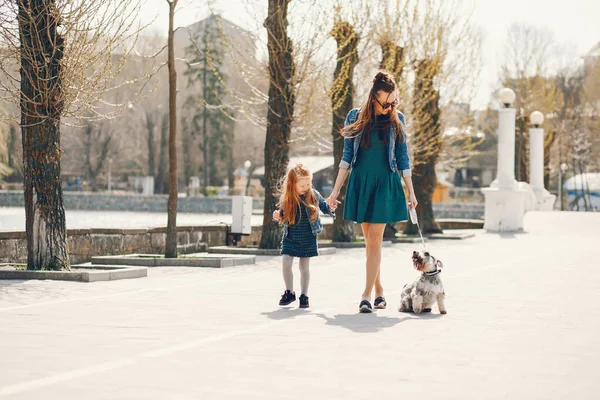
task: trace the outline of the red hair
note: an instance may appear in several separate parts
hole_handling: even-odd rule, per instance
[[[297,165],[289,170],[282,184],[283,189],[280,197],[279,206],[284,212],[283,214],[282,223],[294,224],[296,221],[296,217],[302,202],[305,205],[309,208],[309,217],[312,222],[317,218],[317,200],[311,188],[306,195],[306,196],[303,202],[300,198],[300,194],[296,191],[296,185],[299,179],[312,176],[311,172],[301,164],[299,162]]]

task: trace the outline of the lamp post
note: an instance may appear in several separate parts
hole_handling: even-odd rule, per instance
[[[498,133],[497,178],[490,187],[482,189],[485,199],[484,230],[491,232],[509,232],[522,231],[524,215],[526,211],[526,190],[516,183],[514,169],[515,157],[515,128],[516,110],[511,106],[515,100],[516,96],[513,90],[506,88],[501,91],[499,96],[502,106],[499,110]]]
[[[500,100],[503,106],[499,111],[498,132],[497,180],[497,185],[501,188],[514,188],[516,184],[514,172],[515,158],[515,129],[516,109],[511,107],[516,98],[515,92],[509,88],[503,88],[500,93]]]
[[[538,197],[544,190],[544,178],[543,174],[544,154],[544,129],[540,127],[544,121],[544,115],[538,111],[534,111],[530,116],[530,121],[532,126],[529,130],[530,142],[530,185]]]
[[[549,193],[544,186],[544,130],[541,126],[544,121],[544,115],[538,111],[534,111],[530,116],[531,126],[529,130],[530,144],[530,166],[530,185],[536,197],[536,210],[545,211],[551,211],[554,207],[556,196]]]

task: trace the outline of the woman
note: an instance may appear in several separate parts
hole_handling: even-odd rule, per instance
[[[341,133],[344,137],[344,150],[339,172],[332,192],[328,199],[330,207],[337,206],[340,189],[350,171],[352,171],[346,192],[346,203],[344,207],[344,219],[360,222],[365,240],[366,254],[366,284],[359,307],[360,312],[372,313],[371,296],[374,287],[375,291],[374,308],[383,309],[387,305],[384,297],[380,274],[381,252],[385,224],[408,220],[405,196],[400,179],[401,175],[409,193],[408,207],[417,207],[417,202],[413,188],[404,127],[405,123],[403,114],[395,110],[398,103],[398,96],[394,79],[389,73],[379,72],[375,77],[367,100],[360,109],[354,109],[349,112]]]

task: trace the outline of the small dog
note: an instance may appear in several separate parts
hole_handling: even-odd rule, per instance
[[[432,256],[428,252],[424,252],[422,257],[417,251],[414,251],[412,258],[415,269],[421,272],[421,277],[413,283],[404,286],[401,296],[400,312],[413,312],[416,314],[423,312],[431,312],[432,305],[436,302],[440,313],[445,314],[447,313],[444,302],[445,298],[445,292],[439,274],[443,265],[441,261]]]

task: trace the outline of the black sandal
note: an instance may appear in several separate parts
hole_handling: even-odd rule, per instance
[[[369,301],[367,300],[362,300],[359,306],[359,311],[362,313],[371,313],[373,309]]]
[[[376,298],[374,302],[374,308],[377,309],[385,309],[387,305],[387,303],[384,297],[382,296],[380,296]]]

